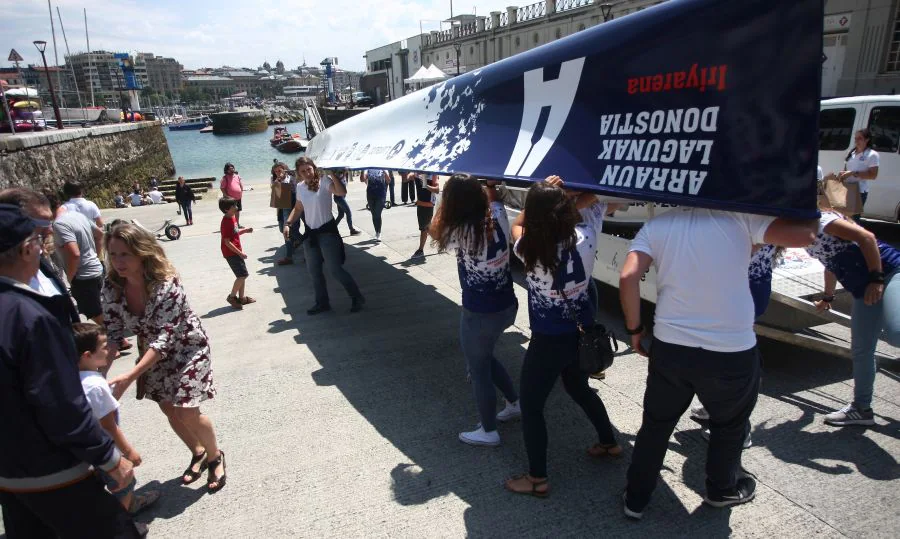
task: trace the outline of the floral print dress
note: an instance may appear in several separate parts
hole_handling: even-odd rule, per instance
[[[105,282],[102,294],[104,320],[110,342],[119,342],[123,337],[126,328],[138,336],[139,341],[156,350],[162,358],[143,374],[146,396],[155,402],[166,402],[179,407],[198,407],[202,401],[213,398],[215,394],[212,375],[209,340],[198,317],[190,308],[183,288],[177,277],[156,287],[149,297],[143,313],[138,316],[129,312],[122,289]]]

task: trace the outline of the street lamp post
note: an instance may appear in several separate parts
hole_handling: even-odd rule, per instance
[[[45,55],[45,51],[47,43],[39,40],[33,42],[39,52],[40,52],[45,69],[45,75],[47,79],[49,89],[56,120],[57,129],[62,130],[64,127],[62,122],[59,108],[49,73],[49,69],[47,63]]]
[[[458,77],[460,74],[460,53],[462,45],[460,42],[455,42],[453,46],[454,46],[456,54],[456,73]]]
[[[611,13],[613,5],[609,3],[605,3],[600,6],[604,21],[605,23],[614,18]]]

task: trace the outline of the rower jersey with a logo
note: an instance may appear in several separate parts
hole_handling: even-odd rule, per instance
[[[822,212],[819,222],[818,233],[814,242],[806,250],[808,254],[821,262],[825,268],[833,273],[842,286],[852,294],[855,299],[864,297],[866,288],[869,282],[869,270],[861,249],[856,243],[836,237],[824,231],[825,227],[837,220],[844,219],[841,215],[830,211]],[[900,252],[881,241],[877,241],[882,261],[882,270],[886,276],[900,268]]]
[[[559,265],[556,271],[551,274],[540,264],[525,276],[528,290],[530,326],[533,332],[548,334],[562,334],[576,332],[577,328],[573,318],[577,318],[581,324],[588,325],[593,324],[595,308],[589,297],[588,289],[595,261],[597,242],[607,207],[605,203],[598,202],[588,208],[580,210],[582,221],[575,227],[576,243],[574,248],[565,250],[560,246],[558,250]],[[519,247],[520,240],[514,245],[514,252],[521,258]],[[559,291],[564,291],[565,297]]]
[[[516,300],[513,290],[513,283],[509,265],[510,252],[509,248],[510,226],[504,206],[499,202],[495,202],[490,205],[492,226],[480,253],[475,254],[463,247],[466,242],[466,235],[455,234],[447,244],[447,250],[457,250],[457,263],[462,295],[463,307],[470,311],[480,313],[492,313],[499,312],[515,304]]]

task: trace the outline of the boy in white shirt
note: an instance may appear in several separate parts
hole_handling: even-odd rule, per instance
[[[107,337],[103,327],[93,323],[75,323],[72,328],[79,359],[78,364],[82,386],[87,400],[91,407],[95,418],[111,437],[124,458],[132,462],[136,468],[142,461],[140,454],[131,445],[118,425],[118,412],[119,404],[112,394],[109,384],[99,371],[108,366]],[[116,491],[111,490],[118,485],[109,475],[98,469],[96,471],[116,499],[133,515],[156,502],[160,496],[160,492],[155,490],[139,495],[134,494],[136,479],[123,489]]]

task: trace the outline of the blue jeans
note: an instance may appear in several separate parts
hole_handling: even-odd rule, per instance
[[[382,226],[382,218],[381,216],[384,209],[386,197],[385,193],[375,193],[367,192],[367,202],[372,215],[373,225],[376,233],[380,233]]]
[[[341,237],[335,233],[320,233],[313,238],[309,238],[303,243],[306,260],[306,264],[314,287],[316,305],[323,306],[329,306],[330,304],[323,268],[326,264],[332,276],[338,280],[352,299],[362,298],[362,294],[351,275],[343,267],[343,249]]]
[[[519,399],[513,382],[503,365],[494,357],[493,353],[496,343],[505,330],[514,322],[518,305],[515,304],[502,311],[494,313],[476,313],[463,308],[460,321],[460,340],[463,353],[466,359],[468,371],[471,376],[474,395],[483,428],[486,432],[496,431],[496,397],[495,386],[500,389],[507,401],[515,402]]]
[[[883,299],[875,305],[867,306],[862,298],[854,299],[851,321],[851,349],[853,361],[854,393],[854,403],[858,409],[866,409],[871,407],[876,370],[875,353],[877,343],[880,337],[893,346],[900,346],[900,279],[896,278],[900,270],[887,275]]]
[[[334,195],[333,199],[336,205],[338,212],[337,216],[335,219],[338,225],[346,214],[348,226],[351,232],[354,230],[352,223],[352,213],[348,203],[346,201],[345,197]]]
[[[302,218],[302,217],[292,224],[287,240],[285,242],[285,258],[292,258],[294,250],[293,241],[300,235],[299,230]],[[292,210],[292,209],[280,209],[280,221],[285,224]],[[284,225],[282,223],[282,231]]]
[[[179,205],[181,208],[186,221],[191,223],[192,219],[192,201],[189,200],[185,202],[179,202]]]

